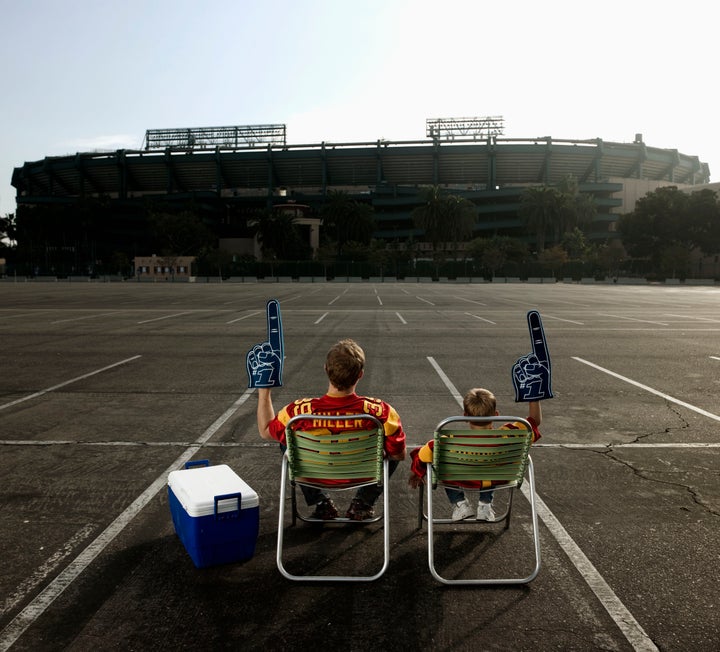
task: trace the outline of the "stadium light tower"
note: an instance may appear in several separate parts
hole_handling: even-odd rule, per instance
[[[213,148],[233,148],[252,147],[256,145],[286,145],[286,124],[268,124],[262,125],[169,129],[152,129],[145,131],[144,150],[164,149],[168,148],[173,149],[191,150]]]
[[[434,140],[453,140],[457,137],[471,137],[477,140],[503,135],[504,131],[504,120],[502,116],[484,116],[486,117],[443,118],[426,119],[426,135]]]

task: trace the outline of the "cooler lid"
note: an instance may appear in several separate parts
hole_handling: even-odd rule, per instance
[[[169,473],[168,484],[188,515],[194,517],[210,515],[215,514],[215,497],[231,494],[241,494],[241,509],[257,507],[259,503],[257,493],[228,466],[223,464],[214,466],[200,467],[173,471]],[[218,513],[230,512],[238,510],[238,498],[233,498],[218,500]]]

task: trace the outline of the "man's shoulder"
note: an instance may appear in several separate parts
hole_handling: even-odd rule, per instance
[[[368,396],[360,396],[359,398],[366,402],[381,405],[388,405],[390,404],[386,401],[380,398]]]

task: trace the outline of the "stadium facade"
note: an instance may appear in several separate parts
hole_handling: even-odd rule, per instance
[[[434,184],[475,203],[478,213],[474,237],[523,234],[523,225],[518,213],[522,191],[533,185],[554,185],[570,174],[577,179],[580,191],[594,196],[598,213],[587,232],[588,240],[601,243],[617,238],[616,226],[619,216],[632,210],[637,199],[660,186],[674,185],[684,189],[709,184],[710,168],[697,157],[646,145],[639,134],[629,143],[608,142],[598,138],[589,140],[463,136],[412,141],[386,141],[289,145],[282,140],[264,143],[242,140],[211,142],[189,134],[185,142],[174,140],[165,146],[149,145],[144,149],[81,153],[45,158],[14,169],[11,184],[17,189],[17,206],[74,205],[92,200],[127,216],[126,224],[109,228],[106,236],[119,244],[133,239],[133,229],[142,228],[138,217],[151,202],[183,204],[189,202],[214,226],[221,241],[238,243],[247,237],[246,219],[239,216],[291,203],[304,206],[310,218],[321,208],[330,190],[346,192],[350,198],[372,204],[377,221],[376,238],[398,243],[423,237],[413,225],[412,210],[421,203],[421,189]]]

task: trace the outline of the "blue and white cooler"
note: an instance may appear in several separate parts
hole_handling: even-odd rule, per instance
[[[175,530],[197,568],[235,562],[250,559],[254,554],[259,528],[259,500],[256,492],[227,465],[210,466],[207,460],[187,462],[185,469],[170,472],[168,478],[168,496],[172,518]]]

